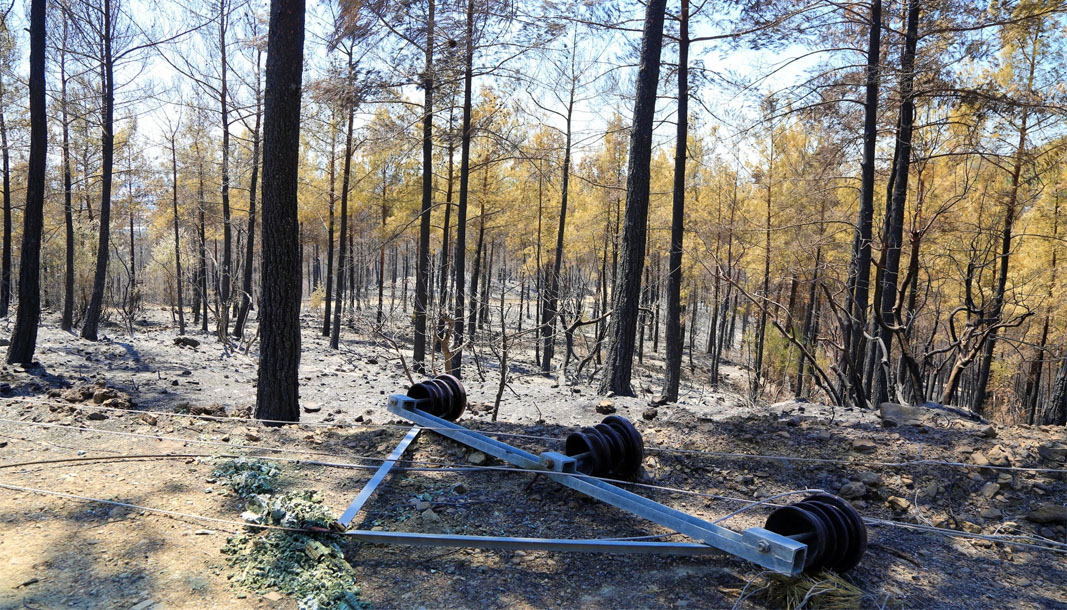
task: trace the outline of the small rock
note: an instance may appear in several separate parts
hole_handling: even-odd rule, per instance
[[[420,512],[420,513],[428,510],[432,508],[431,503],[423,500],[420,500],[415,503],[414,507],[416,511]]]
[[[464,483],[458,483],[452,487],[452,492],[458,495],[462,495],[467,493],[468,489]]]
[[[745,485],[751,485],[755,483],[755,478],[751,475],[742,475],[740,478],[740,482]]]
[[[964,531],[969,533],[976,534],[982,534],[982,527],[975,523],[967,521],[962,521],[960,525]]]
[[[1033,510],[1026,516],[1027,520],[1037,523],[1044,523],[1067,522],[1067,506],[1052,504],[1044,504]]]
[[[246,511],[241,514],[241,518],[246,522],[252,524],[259,524],[261,521],[261,516],[254,512],[250,511]]]
[[[984,453],[977,451],[971,455],[971,463],[980,466],[986,466],[990,465],[989,460]]]
[[[869,439],[860,438],[852,440],[852,450],[861,453],[872,453],[877,449],[877,445],[874,441]]]
[[[901,405],[896,403],[884,402],[879,407],[880,415],[883,426],[889,427],[896,426],[919,426],[923,425],[927,412],[924,408]]]
[[[993,438],[997,436],[997,432],[996,428],[992,425],[986,425],[979,431],[979,435],[985,438]]]
[[[1000,491],[1000,486],[998,483],[990,482],[984,485],[980,490],[980,494],[986,498],[992,498],[996,493]]]
[[[868,486],[876,487],[882,485],[883,481],[882,477],[878,473],[872,472],[863,472],[858,477],[859,481]]]
[[[775,433],[775,436],[787,440],[791,438],[790,434],[783,430]]]
[[[824,441],[828,441],[832,439],[832,435],[830,431],[824,429],[816,432],[814,436],[817,440]]]
[[[936,498],[939,492],[940,488],[939,484],[935,480],[928,485],[926,487],[923,492],[924,496],[929,499],[933,499]]]
[[[276,591],[271,591],[262,596],[263,598],[274,602],[282,600],[284,596],[280,593]]]
[[[141,421],[149,425],[154,426],[158,424],[158,417],[150,413],[144,413],[140,417]]]
[[[479,466],[486,464],[488,457],[483,453],[479,451],[474,451],[467,459],[468,462],[474,465]]]
[[[422,519],[433,522],[437,522],[441,520],[441,517],[435,512],[431,509],[429,509],[422,512],[421,515]]]
[[[904,498],[896,496],[890,496],[887,501],[887,505],[893,510],[899,512],[904,512],[911,508],[911,502]]]
[[[92,398],[94,403],[101,404],[110,399],[117,398],[119,393],[116,390],[108,388],[98,389],[94,394]]]
[[[864,483],[857,481],[849,482],[840,489],[839,494],[842,497],[849,500],[863,498],[867,493],[867,489]]]
[[[985,454],[990,464],[994,466],[1007,467],[1011,466],[1014,459],[1011,453],[1006,450],[1000,445],[996,445]]]
[[[655,408],[649,408],[644,410],[642,414],[642,418],[648,421],[655,419],[658,415],[658,410]]]
[[[214,530],[204,529],[199,529],[194,532],[195,535],[212,535],[216,533]]]
[[[595,409],[597,413],[602,414],[614,414],[617,410],[612,401],[608,400],[602,400],[596,405]]]
[[[315,405],[307,404],[303,406],[304,412],[309,413],[315,413],[321,411],[321,405]]]
[[[998,520],[1002,518],[1003,514],[999,509],[990,507],[990,508],[983,509],[980,513],[980,516],[985,519],[992,520]]]
[[[1038,453],[1041,458],[1050,461],[1063,463],[1067,462],[1067,444],[1055,442],[1050,442],[1038,446]]]
[[[93,412],[88,415],[88,419],[97,421],[104,420],[108,419],[108,417],[105,413],[101,412]]]
[[[258,432],[254,430],[245,430],[244,433],[245,438],[250,441],[257,441],[262,440]]]

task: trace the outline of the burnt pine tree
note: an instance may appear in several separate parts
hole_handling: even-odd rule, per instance
[[[335,225],[336,179],[336,149],[337,139],[336,116],[332,114],[330,121],[330,141],[328,174],[329,180],[329,193],[328,197],[329,213],[327,236],[327,258],[324,305],[324,317],[322,327],[322,336],[330,337],[332,325],[332,316],[331,312],[333,289]]]
[[[260,316],[261,345],[255,417],[259,419],[299,421],[298,374],[301,344],[299,317],[301,294],[301,255],[299,242],[297,212],[297,181],[300,139],[300,98],[302,79],[305,8],[304,0],[271,0],[265,77],[263,162],[262,301]]]
[[[12,238],[10,164],[5,112],[5,85],[2,72],[0,75],[0,156],[2,163],[3,240],[2,245],[2,265],[0,265],[0,317],[6,317],[9,312],[11,289],[11,246]],[[14,51],[14,40],[5,20],[0,20],[0,59],[10,66],[17,62]]]
[[[424,106],[422,142],[423,164],[421,213],[418,245],[414,310],[414,321],[413,360],[416,370],[422,372],[425,366],[426,346],[427,305],[429,300],[430,278],[430,244],[433,177],[433,143],[432,139],[433,117],[433,91],[435,84],[433,71],[435,20],[435,0],[429,0],[427,10],[425,52],[425,64],[422,76],[422,86],[424,90]]]
[[[613,392],[617,395],[632,396],[631,374],[646,241],[649,197],[652,136],[662,43],[666,0],[650,0],[647,6],[642,40],[631,136],[625,213],[621,244],[622,258],[614,292],[613,312],[609,328],[610,344],[600,388],[602,394]]]
[[[59,62],[60,72],[60,101],[62,125],[62,151],[64,202],[65,247],[64,299],[61,323],[61,329],[70,332],[73,328],[73,310],[75,283],[74,251],[75,253],[72,199],[72,178],[69,129],[70,125],[70,116],[68,103],[66,63],[67,53],[67,45],[69,38],[68,22],[64,18]]]
[[[17,316],[7,356],[7,363],[31,364],[33,359],[40,315],[40,250],[43,228],[43,217],[46,157],[47,153],[47,131],[45,101],[46,86],[45,77],[46,0],[32,0],[30,20],[30,76],[29,85],[31,133],[26,202],[19,279],[19,296]]]
[[[110,248],[110,221],[114,152],[114,79],[113,75],[114,61],[112,46],[114,39],[113,13],[110,0],[103,0],[101,14],[102,24],[99,33],[102,112],[101,136],[102,154],[100,188],[101,205],[99,212],[99,229],[97,255],[92,291],[81,334],[82,338],[96,341],[98,334],[98,326],[102,311]]]
[[[330,348],[339,349],[339,342],[343,299],[345,292],[345,274],[348,268],[350,253],[346,251],[348,207],[348,197],[353,149],[353,136],[354,104],[351,99],[345,99],[343,104],[346,108],[348,116],[347,121],[345,151],[342,180],[340,218],[339,250],[336,271],[336,302],[333,312],[333,320],[330,338]],[[351,70],[351,60],[348,68]]]
[[[677,114],[677,126],[672,208],[672,217],[667,294],[666,347],[666,377],[662,398],[663,402],[675,402],[678,398],[682,356],[682,346],[684,331],[681,322],[682,251],[683,247],[687,143],[688,121],[688,98],[689,0],[681,0],[679,16],[679,30]]]
[[[854,237],[848,280],[850,318],[845,338],[845,348],[842,355],[842,371],[846,371],[851,392],[842,392],[843,396],[851,395],[855,405],[865,407],[867,394],[862,383],[863,359],[865,355],[863,333],[867,325],[867,313],[869,302],[872,230],[874,210],[875,157],[877,138],[877,117],[880,74],[881,0],[873,0],[870,8],[866,76],[860,198],[857,227]]]
[[[258,47],[255,52],[256,56],[255,63],[255,95],[256,99],[254,124],[252,135],[251,167],[249,185],[249,205],[247,225],[247,238],[245,246],[245,259],[242,271],[242,290],[238,312],[233,332],[234,336],[239,338],[243,336],[245,326],[252,301],[254,257],[255,253],[256,212],[259,177],[260,149],[260,137],[262,118],[262,93],[260,85],[260,69],[262,52]]]
[[[909,0],[907,14],[905,45],[901,56],[900,109],[897,139],[898,149],[891,202],[886,211],[883,242],[884,261],[882,282],[876,314],[878,318],[875,337],[881,344],[874,370],[872,400],[875,407],[889,400],[892,381],[889,370],[893,334],[890,328],[894,323],[894,308],[897,298],[897,282],[899,271],[905,203],[906,203],[915,112],[914,101],[914,69],[921,4],[918,0]]]
[[[452,344],[459,347],[453,349],[446,367],[449,373],[458,377],[461,376],[462,346],[464,331],[464,286],[466,255],[466,237],[469,183],[471,131],[473,60],[474,43],[473,38],[473,22],[474,0],[468,0],[466,18],[464,68],[464,91],[462,125],[460,174],[454,261],[455,277],[455,311]]]

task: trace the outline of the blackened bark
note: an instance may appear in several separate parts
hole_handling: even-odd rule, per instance
[[[576,82],[572,74],[566,118],[566,128],[561,193],[561,205],[557,230],[557,238],[553,261],[553,267],[547,281],[545,298],[541,321],[542,326],[541,330],[543,347],[541,353],[541,370],[547,373],[551,367],[551,361],[554,355],[555,328],[559,302],[560,277],[562,266],[569,188],[572,136],[572,117],[575,104],[575,92]]]
[[[889,400],[891,380],[887,366],[891,360],[893,332],[888,329],[894,325],[894,308],[897,297],[897,286],[902,240],[904,209],[906,201],[911,154],[911,146],[914,118],[914,63],[918,36],[917,32],[921,6],[920,0],[909,0],[905,46],[901,60],[901,101],[898,137],[899,151],[897,156],[891,204],[886,212],[886,231],[883,248],[885,260],[878,310],[880,321],[876,329],[876,336],[884,345],[884,354],[879,350],[878,363],[874,368],[873,404],[878,405]]]
[[[1067,425],[1067,356],[1061,359],[1057,374],[1054,381],[1052,395],[1041,419],[1035,423],[1042,424]]]
[[[69,135],[69,117],[66,79],[66,45],[68,37],[68,25],[64,19],[63,32],[63,47],[60,51],[60,69],[62,136],[62,152],[64,196],[65,256],[64,297],[61,321],[61,329],[70,332],[73,327],[73,308],[75,283],[74,252],[75,251],[72,200],[72,178]],[[7,152],[5,143],[5,161]]]
[[[203,169],[202,162],[198,169],[198,199],[199,223],[198,227],[199,249],[199,264],[198,291],[200,295],[200,300],[198,310],[202,312],[200,316],[201,330],[205,332],[208,330],[208,274],[206,240],[205,211]]]
[[[29,85],[31,133],[26,202],[18,289],[19,293],[18,309],[7,357],[7,362],[27,365],[33,362],[40,314],[40,250],[43,228],[43,218],[45,175],[47,156],[47,121],[45,103],[46,86],[45,77],[46,0],[32,0],[30,20],[30,78]]]
[[[353,142],[354,107],[348,107],[346,138],[342,176],[339,246],[336,287],[336,302],[333,313],[333,324],[330,336],[330,348],[339,350],[339,339],[345,287],[345,274],[348,270],[347,267],[350,263],[346,241],[348,230],[347,222],[348,210],[348,200]],[[355,289],[354,282],[350,282],[351,286],[350,291]]]
[[[857,228],[854,237],[848,282],[850,298],[849,309],[851,313],[846,336],[846,344],[842,359],[842,368],[848,375],[851,392],[842,393],[853,398],[855,406],[866,406],[867,394],[861,376],[864,369],[865,344],[863,334],[867,324],[867,314],[869,295],[875,171],[875,157],[877,137],[877,116],[880,73],[881,0],[872,0],[869,16],[869,33],[867,57],[863,144],[863,157],[861,163],[861,185]]]
[[[464,293],[467,215],[468,207],[468,190],[470,166],[471,115],[472,109],[473,17],[473,0],[468,0],[466,31],[466,49],[464,75],[464,95],[462,124],[459,198],[457,212],[454,264],[454,295],[455,301],[454,324],[452,341],[453,349],[447,367],[450,374],[461,377],[462,351],[465,318],[464,313]]]
[[[297,215],[297,185],[300,139],[300,100],[303,58],[305,0],[272,0],[271,5],[265,80],[264,119],[262,291],[260,318],[261,345],[255,418],[295,422],[299,420],[298,372],[301,343],[299,316],[301,296],[301,260]]]
[[[332,324],[331,308],[334,291],[333,283],[334,263],[334,247],[336,180],[336,121],[331,120],[331,142],[329,166],[329,211],[327,257],[327,272],[325,294],[325,309],[322,327],[322,334],[325,338],[330,336]]]
[[[433,173],[433,143],[432,139],[433,123],[433,95],[434,81],[433,70],[435,15],[435,0],[429,0],[426,26],[425,61],[423,80],[424,95],[423,138],[423,162],[421,214],[417,257],[414,315],[413,362],[415,370],[422,373],[425,369],[426,343],[426,313],[430,287],[430,245]]]
[[[112,32],[110,0],[104,0],[103,16],[104,28],[102,35],[103,55],[100,68],[102,79],[102,153],[101,176],[101,206],[99,212],[99,235],[96,266],[91,297],[81,335],[84,339],[97,340],[99,320],[102,312],[109,257],[110,239],[110,221],[114,142],[113,124],[114,116],[114,90],[112,44]]]
[[[676,150],[674,163],[671,236],[668,266],[665,381],[662,398],[662,402],[676,402],[678,398],[682,357],[683,329],[681,319],[682,254],[683,246],[688,122],[688,65],[689,35],[688,30],[689,0],[681,0],[679,18],[679,35]],[[716,323],[712,319],[711,328]]]
[[[176,133],[171,137],[172,193],[173,224],[176,271],[177,304],[180,335],[185,333],[185,324],[183,304],[183,292],[181,258],[179,222],[177,171],[176,138]]]
[[[228,90],[227,77],[228,67],[226,39],[229,18],[227,0],[219,0],[219,27],[220,73],[221,78],[219,94],[220,113],[222,132],[221,185],[221,197],[223,220],[223,249],[219,299],[220,299],[219,315],[217,321],[219,338],[225,337],[229,332],[229,310],[231,291],[232,259],[232,227],[229,195],[230,187],[229,162],[229,139]]]
[[[620,272],[616,282],[613,311],[609,331],[611,341],[600,388],[601,393],[613,392],[618,395],[632,396],[631,376],[641,279],[645,254],[650,178],[651,145],[663,34],[663,25],[666,0],[650,0],[647,6],[641,52],[631,136],[627,188],[627,201],[622,239],[622,258]]]
[[[10,173],[9,152],[7,137],[7,127],[4,112],[4,91],[2,79],[0,79],[0,156],[2,156],[3,222],[2,263],[0,267],[0,317],[6,317],[9,312],[11,289],[11,269],[12,235]]]
[[[259,64],[261,52],[257,52],[256,69],[256,116],[252,136],[252,163],[249,188],[249,206],[247,226],[248,237],[245,245],[246,249],[242,281],[242,291],[241,300],[235,323],[234,337],[242,337],[252,301],[254,257],[255,251],[256,216],[260,155],[260,135],[262,116],[262,100],[259,84]],[[327,281],[327,294],[329,291],[329,281]],[[332,247],[332,225],[331,227],[331,249]]]

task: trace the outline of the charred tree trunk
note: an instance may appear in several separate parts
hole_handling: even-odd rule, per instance
[[[552,271],[547,280],[545,300],[541,321],[542,327],[541,331],[543,344],[541,354],[541,370],[547,373],[551,367],[551,361],[554,355],[555,328],[559,302],[560,277],[562,265],[566,219],[568,202],[572,136],[572,118],[575,101],[575,93],[576,81],[572,78],[570,87],[568,104],[565,121],[566,127],[561,193],[561,203]]]
[[[433,98],[434,80],[433,69],[435,17],[435,0],[429,0],[426,26],[425,63],[423,78],[424,97],[423,136],[423,162],[421,214],[417,257],[414,314],[413,367],[420,372],[425,372],[427,305],[429,301],[430,283],[430,244],[433,178]]]
[[[74,255],[75,251],[72,200],[72,178],[69,130],[70,121],[67,95],[66,54],[66,43],[68,39],[68,25],[64,19],[63,32],[63,47],[60,52],[60,75],[62,127],[62,151],[64,198],[65,255],[64,296],[61,329],[70,332],[73,328],[73,315],[75,280]],[[5,172],[5,217],[9,208],[7,200],[7,152],[6,139],[3,143]],[[6,308],[0,304],[0,315],[6,314]],[[0,135],[3,131],[3,118],[0,116]],[[0,289],[4,292],[0,299],[6,298],[8,290]],[[0,108],[4,107],[0,101]]]
[[[876,143],[877,139],[877,119],[880,70],[881,0],[873,0],[870,6],[864,115],[863,156],[861,163],[861,186],[857,229],[854,237],[848,281],[850,319],[846,334],[841,368],[847,375],[852,392],[842,392],[846,396],[851,396],[855,406],[866,406],[867,392],[861,378],[864,368],[865,343],[863,333],[866,328],[870,278]]]
[[[332,323],[331,309],[334,296],[333,276],[334,272],[334,241],[335,219],[336,185],[336,122],[331,120],[331,142],[329,166],[329,206],[326,285],[325,304],[325,310],[322,327],[322,336],[329,337],[331,333]]]
[[[627,186],[627,201],[622,239],[622,258],[620,272],[616,282],[613,311],[610,327],[611,342],[600,388],[602,394],[613,392],[618,395],[632,396],[631,375],[641,278],[645,255],[650,178],[651,145],[663,34],[663,26],[666,0],[650,0],[647,6],[641,49],[631,136]]]
[[[102,80],[102,152],[101,175],[101,204],[99,212],[99,234],[96,265],[92,292],[81,335],[84,339],[97,340],[99,320],[102,312],[109,257],[111,197],[114,150],[114,135],[113,131],[114,111],[114,84],[113,75],[111,7],[110,0],[104,0],[103,14],[104,28],[102,36],[103,54],[100,67]]]
[[[299,421],[298,373],[301,343],[299,318],[301,273],[297,213],[297,185],[300,138],[300,93],[302,81],[305,6],[303,0],[272,0],[271,4],[265,77],[263,191],[262,305],[260,314],[261,344],[255,415],[257,419]]]
[[[7,355],[7,363],[28,365],[33,362],[40,314],[40,249],[43,230],[43,217],[46,161],[47,157],[47,133],[45,65],[46,17],[46,0],[32,0],[30,7],[30,74],[29,87],[30,109],[30,149],[19,281],[19,299],[15,325]]]
[[[247,238],[242,281],[242,292],[240,306],[237,314],[234,331],[234,336],[239,337],[243,336],[248,313],[252,305],[254,255],[255,255],[256,209],[260,158],[260,133],[262,117],[261,93],[259,85],[260,52],[257,51],[256,66],[256,114],[252,137],[252,146],[251,171],[249,187],[249,206],[247,226],[248,237]],[[329,304],[329,281],[327,278],[327,293],[326,300]],[[331,225],[330,242],[330,252],[332,256],[332,227]]]
[[[221,79],[219,93],[220,115],[222,131],[221,180],[221,198],[223,221],[223,248],[219,298],[220,302],[217,324],[219,337],[224,338],[229,334],[229,308],[231,292],[232,258],[232,229],[229,193],[230,189],[229,154],[230,142],[228,104],[228,85],[227,80],[228,64],[226,42],[226,35],[228,27],[228,0],[219,0],[219,28],[220,74]]]
[[[346,241],[348,237],[348,201],[351,167],[351,159],[353,151],[353,139],[354,107],[348,107],[345,147],[342,174],[339,245],[336,285],[336,301],[333,312],[333,324],[330,336],[330,348],[339,350],[339,339],[345,287],[345,275],[348,271],[346,266],[351,264],[349,250]],[[350,282],[350,290],[355,290],[354,282]]]
[[[0,78],[0,157],[2,157],[3,240],[2,247],[2,266],[0,266],[0,317],[7,317],[9,312],[10,298],[12,289],[11,283],[12,228],[11,209],[10,163],[7,133],[7,127],[4,111],[5,105],[4,96],[5,90],[2,78]],[[66,105],[64,101],[63,105],[64,119],[64,127],[66,127]],[[65,65],[65,60],[61,65],[61,71]],[[63,89],[65,100],[65,83]],[[61,79],[66,77],[61,73]]]
[[[176,143],[176,134],[172,134],[171,143],[172,197],[174,243],[175,250],[177,303],[179,327],[179,333],[185,335],[185,325],[183,297],[180,239],[178,197],[178,181]]]
[[[884,241],[885,262],[878,306],[879,321],[875,336],[884,345],[884,355],[880,355],[874,369],[873,405],[878,405],[889,400],[892,381],[888,368],[891,361],[893,331],[889,329],[895,325],[894,311],[897,298],[897,286],[902,240],[904,211],[907,195],[914,116],[914,63],[918,36],[917,32],[921,6],[920,0],[909,0],[905,46],[901,60],[901,101],[898,137],[899,151],[897,155],[891,204],[886,212],[886,224],[887,230]]]

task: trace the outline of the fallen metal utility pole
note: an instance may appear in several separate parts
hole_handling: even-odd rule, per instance
[[[520,468],[533,471],[574,490],[695,539],[697,543],[627,540],[573,540],[467,536],[352,530],[344,534],[367,542],[488,548],[627,553],[655,553],[697,555],[725,552],[773,571],[793,576],[815,566],[844,571],[857,565],[866,548],[866,530],[861,518],[845,500],[828,494],[819,494],[776,510],[767,521],[766,528],[752,527],[739,533],[620,488],[596,477],[608,473],[631,473],[639,467],[644,448],[639,434],[626,419],[614,416],[605,419],[602,424],[576,432],[567,438],[567,454],[549,451],[536,455],[473,431],[451,421],[458,418],[466,407],[466,391],[457,379],[443,375],[434,380],[412,386],[407,395],[395,394],[388,398],[389,411],[415,424],[336,523],[345,530],[420,431],[420,426]]]

